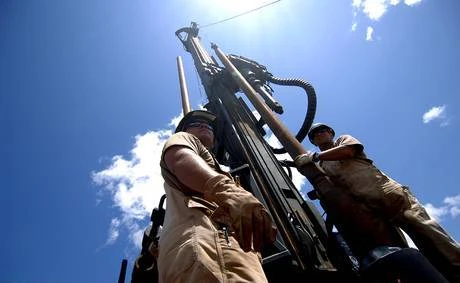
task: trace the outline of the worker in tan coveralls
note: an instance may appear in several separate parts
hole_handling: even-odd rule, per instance
[[[373,161],[367,157],[363,150],[364,146],[355,138],[349,135],[343,135],[334,141],[335,130],[325,124],[319,123],[313,125],[308,134],[311,143],[319,147],[320,152],[311,152],[298,156],[295,160],[295,164],[299,168],[310,162],[318,162],[319,167],[330,177],[331,181],[341,187],[345,188],[354,199],[367,204],[376,215],[381,216],[402,229],[408,234],[422,253],[448,279],[452,282],[460,282],[460,246],[426,211],[406,186],[399,184],[374,166]]]
[[[160,163],[167,197],[166,214],[160,237],[158,258],[159,282],[267,282],[261,263],[260,251],[264,245],[275,240],[276,230],[266,209],[252,194],[236,184],[231,176],[222,170],[210,151],[214,144],[214,129],[216,125],[216,116],[208,111],[196,110],[186,114],[176,129],[176,133],[170,137],[164,146]]]

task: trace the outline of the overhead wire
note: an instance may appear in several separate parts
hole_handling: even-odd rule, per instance
[[[256,8],[252,9],[237,15],[233,16],[229,18],[212,23],[201,26],[199,27],[202,29],[208,27],[225,22],[247,14],[251,13],[266,7],[274,4],[281,1],[282,0],[277,0],[260,6]]]

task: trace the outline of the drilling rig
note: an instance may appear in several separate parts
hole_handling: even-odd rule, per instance
[[[292,182],[293,158],[307,152],[301,144],[314,120],[316,109],[316,92],[311,84],[301,79],[283,79],[273,76],[265,66],[245,57],[225,54],[215,43],[211,46],[223,66],[205,50],[200,41],[198,25],[193,22],[190,27],[180,28],[175,34],[192,57],[208,101],[204,107],[218,116],[217,144],[212,151],[218,161],[229,168],[231,174],[239,179],[243,187],[252,193],[266,206],[279,232],[276,241],[262,251],[263,267],[269,282],[283,282],[288,277],[291,282],[447,282],[417,250],[410,248],[399,230],[371,213],[365,204],[357,203],[339,188],[313,163],[301,171],[313,187],[306,200]],[[303,123],[296,136],[290,133],[278,117],[284,112],[283,106],[273,98],[273,85],[297,87],[307,95],[307,104]],[[162,197],[159,207],[154,209],[151,216],[152,224],[145,230],[141,253],[133,267],[132,283],[154,282],[156,275],[155,257],[148,248],[158,240],[159,229],[164,212]],[[190,111],[181,58],[177,57],[184,114]],[[266,141],[267,127],[278,139],[283,148],[274,148]],[[317,200],[325,212],[323,216],[312,201]],[[292,160],[280,160],[277,156],[288,153]]]

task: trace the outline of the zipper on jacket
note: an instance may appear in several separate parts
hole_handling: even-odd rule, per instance
[[[229,236],[227,227],[223,226],[222,229],[224,236],[226,240],[228,248],[229,247],[231,247],[231,243],[229,239]]]

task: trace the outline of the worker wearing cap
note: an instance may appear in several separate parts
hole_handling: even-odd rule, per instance
[[[195,110],[186,114],[177,127],[175,133],[169,138],[164,146],[160,163],[167,199],[165,219],[159,242],[158,270],[159,268],[159,282],[267,282],[261,263],[260,251],[264,245],[275,241],[276,230],[266,209],[253,195],[234,182],[233,178],[222,170],[210,151],[214,144],[214,133],[216,125],[216,117],[211,111]]]
[[[460,246],[426,211],[410,191],[408,187],[400,184],[386,175],[374,165],[372,160],[368,158],[364,151],[364,147],[360,141],[350,135],[342,135],[334,141],[335,132],[331,127],[325,124],[319,123],[311,127],[308,134],[311,143],[319,147],[320,152],[309,152],[295,158],[295,163],[298,169],[311,162],[317,162],[320,167],[331,180],[340,187],[344,188],[356,200],[362,202],[369,206],[375,214],[389,220],[408,234],[422,253],[449,279],[453,282],[460,282]]]

